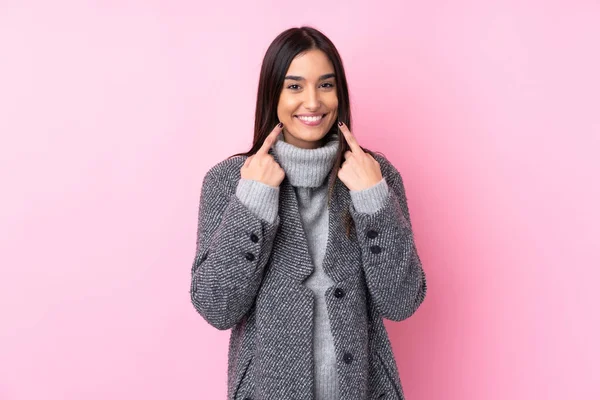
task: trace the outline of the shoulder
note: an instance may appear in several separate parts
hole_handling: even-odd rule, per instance
[[[373,158],[379,163],[382,175],[391,189],[397,196],[405,216],[410,220],[410,214],[408,210],[406,192],[403,179],[400,173],[390,160],[386,158],[383,154],[372,152]]]
[[[371,154],[375,160],[379,163],[383,177],[389,182],[394,182],[398,180],[402,180],[400,173],[396,167],[395,167],[391,161],[382,154],[371,150]]]
[[[235,156],[223,160],[210,167],[204,178],[204,185],[209,184],[214,184],[229,191],[234,190],[241,177],[240,170],[248,156]]]

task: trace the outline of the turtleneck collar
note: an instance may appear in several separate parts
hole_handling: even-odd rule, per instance
[[[272,148],[275,158],[283,169],[291,185],[295,187],[317,187],[321,186],[331,170],[335,161],[335,157],[339,146],[338,139],[338,134],[332,134],[328,142],[324,145],[318,148],[312,149],[306,149],[298,147],[284,141],[283,131],[278,137]]]

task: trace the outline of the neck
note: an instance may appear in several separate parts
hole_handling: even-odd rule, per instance
[[[322,185],[332,168],[334,163],[339,145],[339,138],[336,133],[327,138],[323,145],[319,147],[307,149],[296,146],[283,140],[283,134],[279,134],[278,139],[272,147],[274,156],[276,160],[284,170],[287,177],[292,186],[303,187],[317,187]]]

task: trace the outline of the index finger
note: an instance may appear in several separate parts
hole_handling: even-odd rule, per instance
[[[265,140],[262,145],[256,153],[257,154],[263,155],[267,154],[272,145],[275,141],[280,132],[281,132],[283,125],[282,123],[279,123],[265,139]]]
[[[341,123],[341,125],[339,125],[339,128],[342,132],[350,148],[353,153],[363,153],[362,149],[358,143],[355,137],[350,131],[344,123]]]

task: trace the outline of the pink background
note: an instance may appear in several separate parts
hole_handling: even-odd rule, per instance
[[[363,146],[384,152],[403,174],[420,254],[429,281],[429,297],[413,317],[402,323],[387,322],[407,399],[600,399],[599,245],[600,99],[600,5],[594,1],[388,1],[273,2],[116,1],[92,2],[59,0],[52,2],[0,1],[0,224],[0,399],[225,399],[226,389],[226,356],[229,331],[214,330],[193,310],[188,292],[194,251],[200,184],[209,166],[250,146],[259,67],[266,48],[278,33],[292,26],[311,24],[331,37],[345,60],[353,104],[355,134]]]

